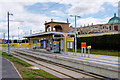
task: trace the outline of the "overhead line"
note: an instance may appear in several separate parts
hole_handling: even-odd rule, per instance
[[[46,11],[50,9],[54,6],[60,3],[62,0],[60,0],[60,1],[52,5],[47,9],[46,10]]]

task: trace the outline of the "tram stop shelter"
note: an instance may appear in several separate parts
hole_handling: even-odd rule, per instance
[[[29,48],[33,48],[31,49],[35,48],[42,49],[46,49],[48,51],[58,53],[65,52],[66,53],[68,49],[74,49],[74,38],[75,34],[74,33],[70,33],[56,32],[53,31],[49,32],[44,32],[28,36],[23,37],[26,38],[29,40]]]

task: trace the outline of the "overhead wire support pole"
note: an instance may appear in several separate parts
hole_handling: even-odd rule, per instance
[[[71,17],[75,17],[75,54],[74,55],[78,54],[77,53],[77,37],[76,30],[77,32],[76,27],[76,19],[77,17],[80,18],[80,16],[74,15],[76,16],[70,15]]]
[[[69,33],[68,27],[69,29],[69,22],[67,17],[67,33]],[[67,56],[68,54],[68,48],[67,49]],[[66,45],[68,46],[68,44]],[[66,42],[67,42],[67,41],[66,40]]]
[[[8,15],[8,55],[9,53],[9,11],[7,15]]]
[[[18,41],[19,39],[19,26],[18,28]]]
[[[8,21],[8,54],[10,54],[9,51],[10,50],[9,43],[9,15],[13,15],[14,14],[9,14],[9,12],[7,13]]]
[[[5,46],[5,33],[3,33],[4,37],[4,48]]]
[[[66,33],[65,35],[65,55],[66,53]]]
[[[77,38],[76,33],[76,14],[75,16],[75,56],[76,54],[77,50],[76,52],[77,48],[77,44],[76,43],[77,43],[76,36]]]

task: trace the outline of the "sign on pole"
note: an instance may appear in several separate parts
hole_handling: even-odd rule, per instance
[[[82,42],[81,44],[81,48],[86,48],[86,42]]]
[[[82,42],[81,45],[81,50],[82,56],[84,56],[85,58],[86,54],[86,42]]]

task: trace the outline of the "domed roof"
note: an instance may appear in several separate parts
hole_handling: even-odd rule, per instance
[[[116,13],[114,13],[114,17],[111,18],[108,23],[120,23],[120,18],[118,17],[116,17]]]

